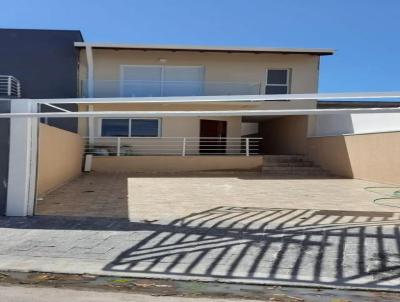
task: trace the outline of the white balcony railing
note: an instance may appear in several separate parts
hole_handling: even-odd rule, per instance
[[[21,96],[21,86],[19,80],[13,76],[9,75],[0,75],[0,96],[20,98]]]
[[[180,156],[201,155],[244,155],[248,156],[260,154],[260,142],[261,138],[227,137],[166,137],[144,138],[122,137],[96,137],[91,139],[86,138],[86,142],[85,153],[97,156],[128,156],[151,155],[176,155]]]
[[[172,96],[196,96],[219,95],[257,95],[261,93],[261,83],[241,82],[223,82],[217,81],[213,82],[193,81],[144,81],[140,80],[130,81],[96,80],[93,83],[93,94],[89,95],[88,83],[86,79],[81,82],[81,97],[149,97]]]

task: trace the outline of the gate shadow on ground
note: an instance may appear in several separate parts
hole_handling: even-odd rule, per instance
[[[218,207],[200,213],[196,213],[173,221],[166,225],[149,224],[145,229],[152,229],[151,233],[120,254],[116,259],[103,268],[107,271],[130,273],[139,273],[143,276],[183,277],[196,279],[211,278],[249,282],[312,284],[339,286],[390,288],[398,288],[400,281],[400,233],[397,213],[353,211],[339,211],[300,209],[280,209],[237,207]]]
[[[130,222],[125,219],[109,219],[99,218],[39,216],[28,218],[16,218],[4,217],[0,219],[0,230],[7,232],[6,228],[41,230],[83,230],[96,231],[91,238],[103,244],[104,236],[96,237],[100,230],[115,243],[110,248],[123,251],[102,268],[104,272],[139,277],[172,278],[231,281],[254,283],[270,283],[298,285],[317,285],[337,287],[342,286],[400,290],[400,213],[389,212],[341,211],[310,209],[262,208],[248,207],[217,207],[203,212],[196,213],[168,222]],[[96,255],[88,253],[88,260]],[[69,249],[72,245],[63,248]]]

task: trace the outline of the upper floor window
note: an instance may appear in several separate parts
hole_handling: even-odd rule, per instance
[[[187,96],[202,95],[204,86],[204,66],[184,66],[162,65],[121,65],[121,95],[125,97],[147,97],[170,96]]]
[[[160,119],[156,118],[146,119],[140,119],[133,118],[129,119],[101,119],[101,136],[108,137],[160,137]]]
[[[290,91],[290,70],[288,69],[268,69],[267,72],[266,85],[265,90],[265,94],[288,94]]]

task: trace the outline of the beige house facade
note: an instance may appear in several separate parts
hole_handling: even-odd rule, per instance
[[[333,50],[309,49],[223,48],[167,46],[118,45],[75,43],[80,52],[79,80],[81,97],[107,98],[109,102],[100,104],[80,105],[79,111],[195,111],[250,110],[269,109],[273,110],[296,109],[316,109],[316,100],[249,101],[245,99],[241,101],[229,102],[217,99],[212,102],[196,101],[196,97],[207,96],[221,97],[235,95],[293,94],[314,93],[318,91],[320,56],[333,54]],[[239,116],[208,116],[206,117],[156,117],[143,120],[125,119],[119,123],[125,123],[125,132],[121,133],[121,139],[119,143],[126,147],[134,145],[127,153],[134,155],[161,155],[163,150],[168,154],[166,147],[172,143],[181,145],[180,140],[186,138],[192,142],[188,151],[193,156],[201,153],[201,138],[222,137],[224,141],[221,152],[209,151],[231,155],[244,153],[242,146],[247,142],[240,140],[246,137],[259,138],[255,152],[262,154],[270,152],[290,153],[294,150],[300,152],[306,149],[302,146],[290,148],[286,151],[279,148],[268,148],[261,135],[272,137],[265,129],[267,124],[274,128],[274,121],[263,118],[247,118]],[[101,118],[79,120],[79,134],[87,139],[90,144],[96,146],[115,145],[117,133],[107,133],[106,127],[111,127],[119,121]],[[142,133],[135,135],[134,126],[142,122],[153,126],[153,131],[149,137]],[[124,103],[120,97],[129,98],[146,98],[150,101]],[[292,125],[296,127],[301,123],[306,130],[310,119],[303,117]],[[297,131],[298,135],[291,143],[297,145],[299,141],[305,140],[306,133]],[[181,97],[181,102],[167,102],[168,97]],[[149,144],[153,145],[151,151],[147,148]],[[154,102],[154,98],[163,102]],[[172,154],[176,155],[173,147]],[[283,123],[276,118],[276,122]],[[105,150],[96,150],[100,153]]]

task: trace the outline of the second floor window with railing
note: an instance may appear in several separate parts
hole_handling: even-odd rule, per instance
[[[171,96],[202,95],[204,78],[204,66],[191,66],[137,65],[121,65],[121,72],[122,81],[121,88],[121,95],[126,97],[161,96]]]
[[[288,69],[268,69],[267,72],[266,81],[265,94],[286,94],[290,93],[290,70]]]

